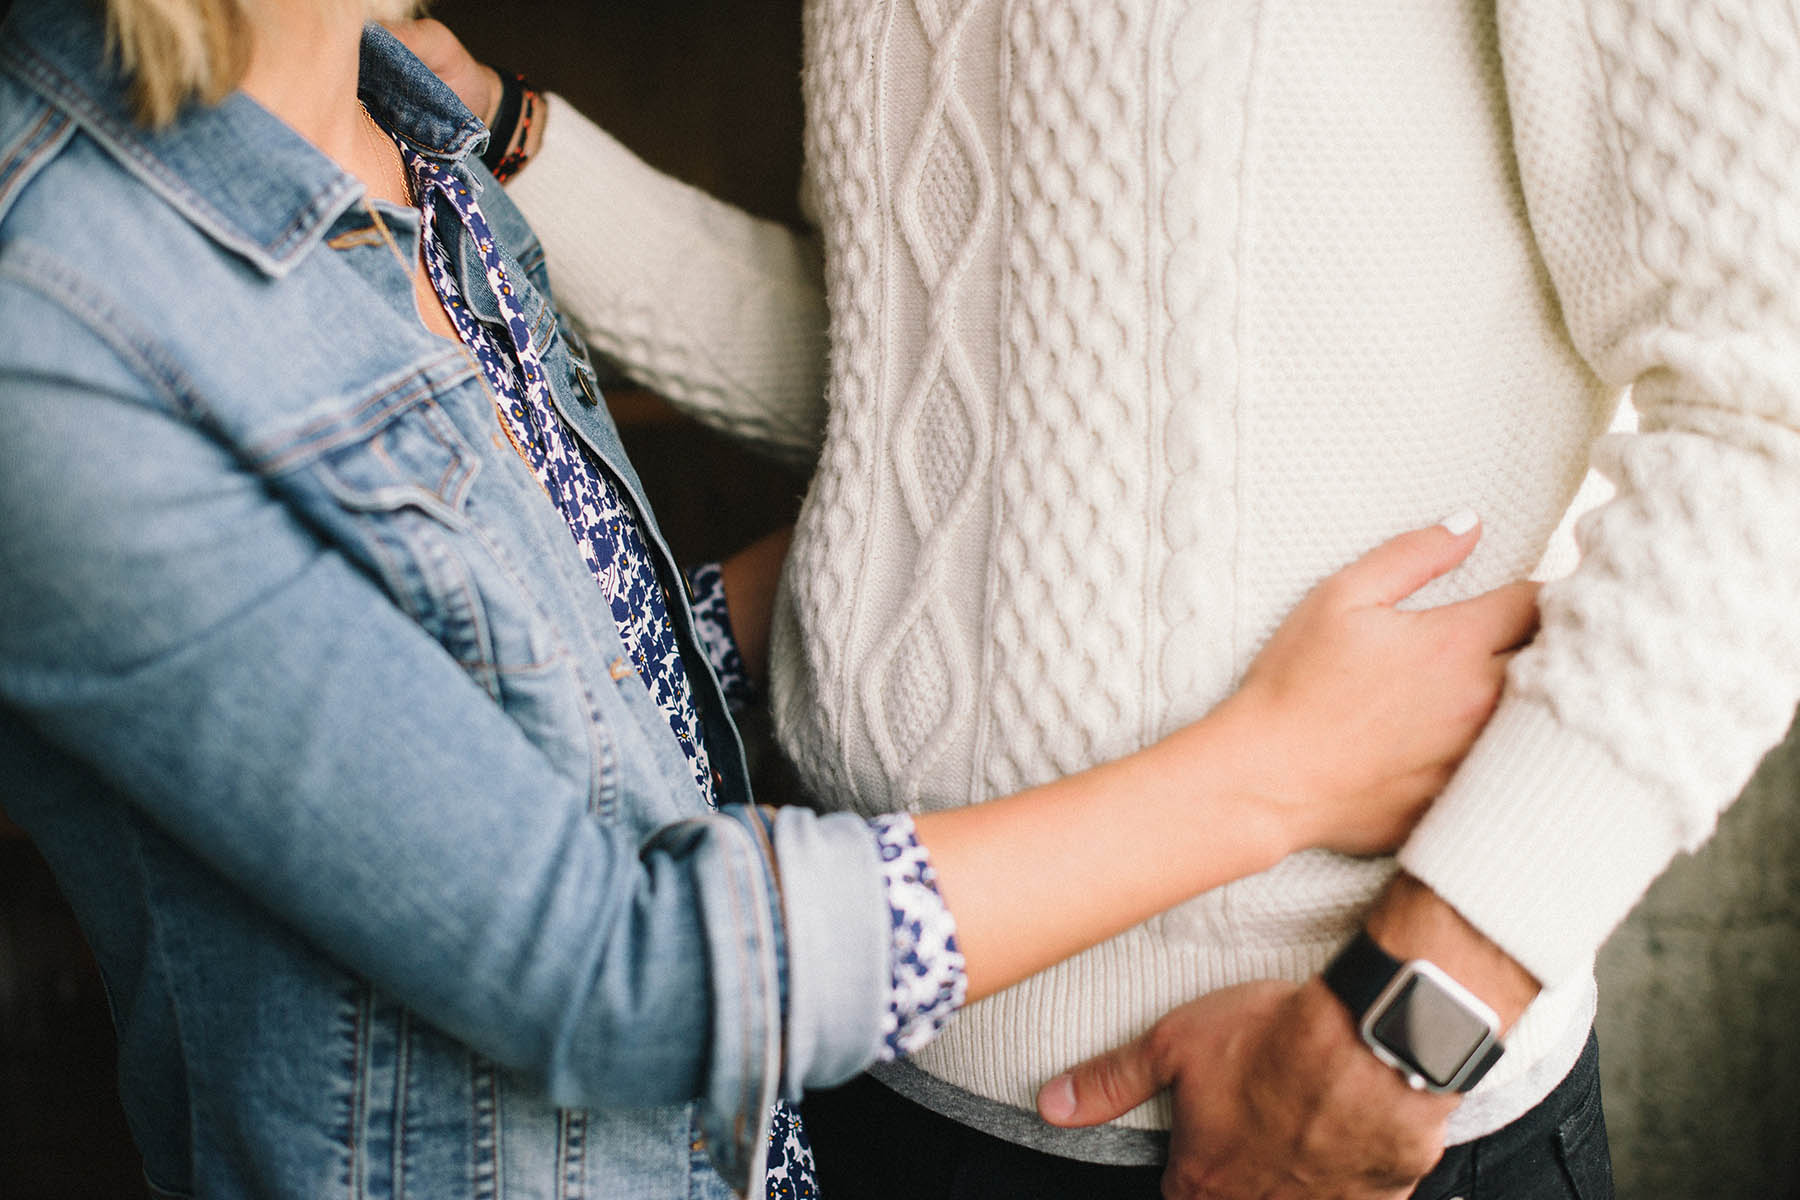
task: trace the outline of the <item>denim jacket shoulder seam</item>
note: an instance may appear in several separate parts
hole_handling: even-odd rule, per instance
[[[51,162],[74,135],[76,126],[72,116],[46,103],[38,116],[12,144],[5,148],[0,164],[0,223],[4,221],[13,204],[40,170]]]
[[[9,280],[29,290],[68,316],[112,351],[126,367],[152,388],[169,410],[197,423],[205,423],[207,414],[196,398],[192,383],[164,351],[161,342],[133,324],[123,305],[75,267],[39,246],[13,242],[0,256],[0,279]]]

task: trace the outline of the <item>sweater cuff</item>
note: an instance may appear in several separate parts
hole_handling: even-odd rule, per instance
[[[1546,706],[1531,700],[1506,698],[1452,781],[1399,852],[1400,866],[1430,887],[1547,987],[1590,969],[1596,951],[1682,845],[1680,833],[1656,789],[1618,765],[1608,749],[1561,724]]]

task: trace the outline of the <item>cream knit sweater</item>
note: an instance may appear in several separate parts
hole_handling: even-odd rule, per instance
[[[1307,587],[1386,536],[1471,504],[1487,523],[1477,554],[1426,599],[1460,599],[1530,572],[1593,457],[1619,494],[1582,523],[1582,565],[1543,594],[1544,626],[1476,750],[1398,858],[1550,986],[1512,1035],[1508,1057],[1456,1117],[1453,1139],[1492,1130],[1536,1102],[1571,1062],[1590,1013],[1594,950],[1674,854],[1699,844],[1794,713],[1800,674],[1800,16],[1788,0],[1401,0],[1350,5],[1330,0],[812,0],[807,15],[808,185],[824,237],[831,347],[823,446],[785,581],[773,654],[781,740],[823,802],[869,811],[963,805],[1127,752],[1208,711]],[[655,175],[559,103],[542,156],[512,187],[546,244],[556,288],[602,348],[707,418],[780,445],[809,447],[817,425],[819,298],[794,241]],[[1314,852],[1203,897],[968,1011],[917,1064],[975,1094],[1026,1108],[1041,1081],[1199,992],[1249,978],[1315,972],[1396,866]],[[1641,433],[1600,437],[1627,388],[1643,418]],[[1169,1119],[1153,1102],[1124,1121],[1148,1129]]]

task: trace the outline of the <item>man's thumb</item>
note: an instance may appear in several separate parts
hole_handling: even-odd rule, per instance
[[[1156,1075],[1147,1037],[1143,1037],[1083,1063],[1046,1083],[1036,1096],[1039,1114],[1050,1124],[1062,1126],[1086,1126],[1112,1120],[1151,1098],[1165,1084]]]

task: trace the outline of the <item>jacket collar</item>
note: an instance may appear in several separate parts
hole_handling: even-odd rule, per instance
[[[364,186],[251,98],[237,91],[215,106],[190,106],[167,128],[151,131],[138,124],[131,114],[126,83],[105,48],[103,28],[94,5],[68,0],[17,0],[0,33],[0,67],[67,113],[114,158],[206,234],[269,277],[282,277],[317,243],[334,220],[363,196]],[[456,97],[387,31],[371,25],[363,36],[359,93],[376,119],[429,157],[454,164],[486,143],[486,130]]]

